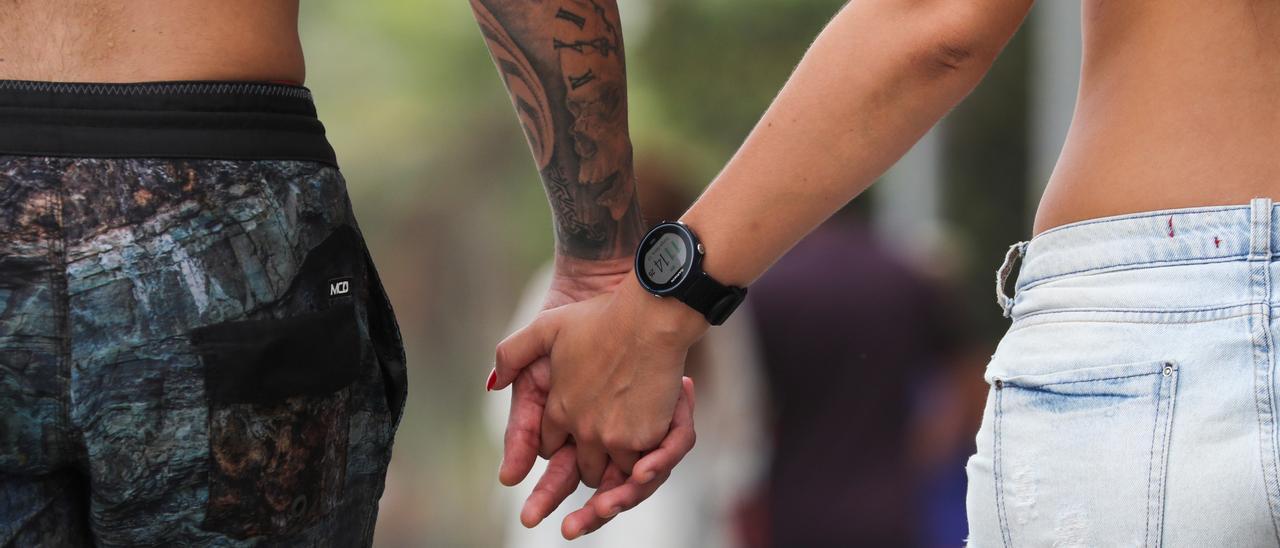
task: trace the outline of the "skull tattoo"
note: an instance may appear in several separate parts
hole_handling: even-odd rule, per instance
[[[561,31],[555,41],[566,89],[566,106],[573,119],[570,131],[579,161],[578,184],[590,187],[597,205],[606,207],[615,222],[627,213],[634,192],[631,150],[627,131],[625,74],[621,52],[621,36],[616,22],[606,10],[591,0],[567,0],[566,6],[556,13]]]

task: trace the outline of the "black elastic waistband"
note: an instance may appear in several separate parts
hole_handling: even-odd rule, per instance
[[[97,158],[165,158],[317,161],[336,166],[336,157],[325,136],[324,127],[317,118],[310,92],[306,87],[272,83],[217,81],[152,82],[119,84],[66,83],[0,80],[0,154]]]

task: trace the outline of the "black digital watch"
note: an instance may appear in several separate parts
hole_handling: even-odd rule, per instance
[[[634,270],[641,286],[652,294],[659,297],[675,297],[703,315],[711,325],[721,325],[745,299],[748,289],[721,284],[702,270],[702,262],[705,252],[704,247],[689,227],[683,222],[661,222],[650,230],[641,241],[636,253]]]

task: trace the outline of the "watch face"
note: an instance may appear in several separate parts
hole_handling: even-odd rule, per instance
[[[636,273],[642,284],[647,290],[655,294],[661,295],[674,290],[684,282],[690,272],[696,268],[695,240],[693,234],[685,227],[677,223],[661,223],[650,231],[643,240],[636,257]]]
[[[682,270],[687,261],[688,255],[688,249],[683,239],[677,234],[669,232],[660,236],[656,242],[648,249],[643,258],[645,274],[655,285],[665,285],[671,282],[672,278]]]

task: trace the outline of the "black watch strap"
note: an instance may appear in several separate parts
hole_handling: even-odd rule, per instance
[[[695,310],[703,314],[711,325],[716,326],[723,324],[727,319],[745,299],[748,289],[723,285],[709,276],[704,272],[698,272],[697,276],[681,294],[676,297]]]

